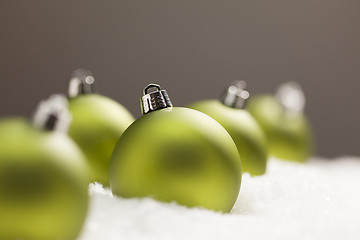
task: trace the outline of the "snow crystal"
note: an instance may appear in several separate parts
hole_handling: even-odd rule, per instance
[[[152,239],[157,240],[166,239],[235,239],[248,240],[265,239],[269,240],[294,239],[360,239],[360,159],[349,157],[330,161],[318,159],[312,159],[308,164],[300,164],[273,159],[269,161],[267,173],[262,176],[252,177],[248,174],[244,174],[239,198],[230,214],[224,214],[200,208],[189,208],[173,203],[162,203],[149,198],[139,199],[126,199],[114,196],[109,189],[104,189],[100,184],[90,184],[91,204],[88,217],[81,236],[78,240]]]

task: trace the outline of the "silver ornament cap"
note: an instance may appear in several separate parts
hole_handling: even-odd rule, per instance
[[[74,98],[80,95],[85,94],[89,94],[94,92],[94,84],[95,80],[92,73],[88,70],[84,69],[76,69],[72,74],[72,76],[69,83],[68,95],[70,98]]]
[[[51,131],[67,132],[72,119],[71,115],[68,109],[68,103],[67,99],[64,95],[60,94],[54,94],[47,99],[40,102],[37,107],[33,116],[33,122],[34,126],[40,129]]]
[[[141,108],[142,114],[144,114],[161,109],[171,107],[173,106],[167,93],[166,90],[161,90],[160,85],[156,84],[149,84],[148,86],[144,88],[143,92],[143,96],[140,98]]]
[[[301,87],[298,83],[292,81],[290,82],[284,83],[279,86],[276,91],[276,96],[279,101],[282,105],[286,113],[290,115],[298,115],[303,113],[305,105],[305,95]]]
[[[223,104],[229,107],[235,108],[242,109],[245,107],[246,102],[250,95],[248,91],[244,88],[246,88],[246,82],[242,80],[238,80],[238,81],[233,82],[225,91],[221,97],[220,100]]]

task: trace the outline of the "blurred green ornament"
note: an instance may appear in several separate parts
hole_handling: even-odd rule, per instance
[[[80,232],[85,219],[88,207],[88,167],[84,156],[76,144],[64,133],[71,119],[66,107],[67,101],[65,97],[55,95],[47,101],[42,102],[34,116],[34,125],[21,118],[10,118],[0,121],[0,239],[51,240],[67,240],[76,239]]]
[[[275,157],[282,159],[290,160],[300,162],[306,162],[313,152],[313,142],[311,130],[308,122],[303,113],[305,102],[305,98],[302,89],[297,83],[289,82],[280,86],[277,91],[276,96],[268,95],[264,95],[255,97],[250,100],[247,106],[248,111],[252,114],[262,127],[267,137],[269,149],[269,153]]]
[[[90,71],[79,69],[74,73],[69,86],[69,108],[73,118],[69,131],[69,134],[81,148],[85,154],[90,164],[90,182],[95,181],[109,187],[109,168],[112,152],[119,138],[125,130],[135,119],[127,109],[112,99],[93,93],[94,79]]]
[[[143,116],[135,121],[124,133],[115,147],[111,162],[110,175],[110,185],[114,194],[125,197],[153,197],[159,200],[170,202],[174,201],[190,207],[199,206],[217,211],[230,212],[237,198],[241,182],[241,162],[234,142],[224,128],[212,118],[198,111],[186,108],[173,107],[165,90],[161,90],[159,85],[151,84],[144,89],[144,95],[141,99]]]
[[[189,107],[202,112],[213,118],[217,121],[226,129],[233,139],[238,149],[241,160],[243,172],[247,172],[253,175],[261,175],[265,173],[267,160],[267,149],[265,136],[261,128],[254,118],[244,109],[245,104],[250,94],[245,89],[246,83],[243,81],[237,81],[226,90],[220,101],[216,100],[207,100],[194,103],[188,106]]]

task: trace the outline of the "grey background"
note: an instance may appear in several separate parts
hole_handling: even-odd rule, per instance
[[[307,97],[306,111],[314,129],[317,141],[317,155],[332,157],[343,155],[360,155],[359,141],[360,131],[359,95],[360,31],[360,4],[358,0],[250,0],[238,1],[186,0],[102,1],[98,0],[80,1],[12,1],[1,0],[0,5],[0,116],[19,115],[29,115],[37,102],[53,93],[65,92],[70,74],[75,68],[82,67],[92,70],[97,80],[97,91],[115,99],[124,105],[136,116],[140,116],[139,99],[142,90],[149,82],[156,82],[166,89],[175,105],[180,106],[205,98],[217,98],[227,84],[236,79],[247,79],[249,89],[253,95],[272,91],[277,84],[294,79],[303,86]]]

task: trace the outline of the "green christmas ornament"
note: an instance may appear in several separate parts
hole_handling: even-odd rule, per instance
[[[252,114],[262,127],[268,139],[269,153],[277,158],[301,162],[305,162],[312,155],[313,147],[313,141],[310,127],[308,122],[303,113],[305,102],[305,98],[301,88],[296,82],[289,82],[280,86],[276,92],[276,96],[268,95],[264,95],[252,98],[247,106],[248,111]]]
[[[66,106],[67,102],[66,98],[55,94],[47,101],[41,103],[34,116],[34,123],[32,124],[23,119],[13,118],[4,119],[0,121],[0,239],[49,240],[69,240],[76,239],[82,228],[88,208],[88,172],[86,160],[83,154],[76,144],[64,133],[70,121]]]
[[[190,207],[199,206],[217,211],[228,212],[232,209],[239,192],[241,181],[241,164],[237,149],[231,137],[222,126],[213,119],[203,113],[187,108],[173,107],[165,90],[161,90],[159,85],[151,84],[144,89],[144,95],[141,99],[142,111],[144,115],[135,121],[124,133],[119,140],[114,150],[111,162],[110,173],[110,185],[113,193],[123,197],[150,197],[169,202],[174,201]]]
[[[69,134],[81,148],[85,154],[90,164],[91,175],[90,179],[91,183],[95,181],[107,186],[109,185],[109,168],[112,152],[118,139],[129,125],[134,121],[134,118],[127,109],[112,99],[93,93],[94,79],[90,71],[80,69],[75,71],[69,85],[69,108],[73,118],[69,131]]]
[[[233,139],[239,152],[241,159],[243,172],[247,172],[253,175],[261,175],[265,173],[267,160],[267,149],[265,136],[261,128],[253,117],[244,109],[245,103],[249,96],[249,92],[245,90],[246,83],[243,81],[237,81],[226,90],[220,101],[218,100],[206,100],[194,103],[188,106],[191,108],[203,112],[216,120],[226,129]]]

